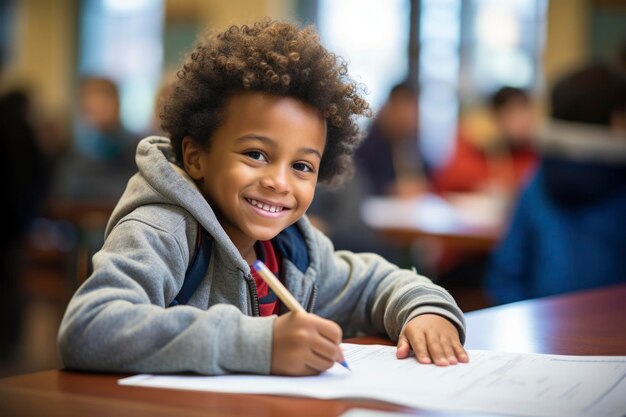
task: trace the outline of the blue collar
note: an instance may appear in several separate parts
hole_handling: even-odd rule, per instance
[[[304,274],[310,263],[308,251],[304,237],[298,227],[294,224],[284,230],[272,240],[275,247],[280,254],[291,262]]]

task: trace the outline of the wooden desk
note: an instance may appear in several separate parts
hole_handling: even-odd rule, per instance
[[[100,247],[106,224],[117,202],[104,200],[96,201],[86,201],[58,198],[50,198],[46,203],[42,214],[46,227],[35,228],[23,246],[24,259],[27,267],[38,270],[32,274],[40,273],[38,265],[44,265],[63,277],[72,277],[71,287],[75,288],[87,278],[91,271],[91,257]],[[63,246],[55,242],[59,240],[59,231],[65,231],[62,235]],[[37,246],[32,242],[38,242]]]
[[[118,201],[99,200],[99,201],[92,200],[86,201],[58,198],[51,198],[46,203],[44,210],[44,215],[49,218],[57,220],[61,219],[76,224],[80,224],[92,218],[103,219],[105,224]]]
[[[120,416],[224,416],[337,416],[355,406],[385,410],[410,411],[418,415],[437,416],[467,416],[471,414],[442,413],[413,410],[379,402],[355,400],[330,400],[254,395],[241,395],[117,386],[116,380],[126,375],[83,373],[54,370],[0,380],[0,416]],[[467,348],[504,350],[526,352],[590,355],[626,355],[626,332],[623,327],[626,316],[626,284],[617,286],[570,295],[524,302],[467,313],[468,333]],[[383,339],[359,338],[360,343],[386,343]]]
[[[363,204],[361,214],[364,222],[386,240],[399,245],[406,246],[421,238],[435,239],[453,247],[483,251],[489,251],[500,238],[505,215],[505,208],[500,201],[484,196],[471,194],[451,193],[442,196],[427,193],[421,196],[410,199],[375,197],[366,199]]]
[[[559,296],[519,302],[467,313],[467,333],[466,348],[471,349],[483,349],[530,353],[547,353],[569,355],[626,355],[626,284],[618,285]]]

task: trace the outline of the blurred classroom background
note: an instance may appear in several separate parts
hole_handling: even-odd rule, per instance
[[[56,349],[56,332],[66,305],[75,289],[89,275],[89,257],[102,244],[105,221],[134,169],[133,151],[138,139],[159,132],[157,109],[183,56],[201,30],[250,21],[264,16],[316,24],[325,45],[348,61],[351,76],[364,84],[375,117],[361,122],[367,138],[357,156],[357,172],[351,183],[339,192],[320,188],[310,216],[335,240],[338,248],[378,251],[404,266],[412,266],[449,288],[465,311],[494,304],[484,293],[483,280],[490,255],[502,237],[516,197],[533,168],[532,141],[549,112],[549,89],[563,74],[589,61],[600,60],[626,69],[626,0],[182,0],[1,0],[0,5],[0,130],[8,155],[9,188],[4,198],[2,272],[0,287],[0,377],[61,366]],[[517,152],[520,156],[520,168],[512,161]],[[462,217],[474,210],[473,220]]]

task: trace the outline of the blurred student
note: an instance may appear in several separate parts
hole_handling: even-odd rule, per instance
[[[470,143],[467,138],[460,136],[454,153],[449,162],[434,174],[434,185],[438,192],[471,192],[488,193],[508,200],[514,196],[535,167],[537,157],[533,145],[536,127],[533,104],[530,97],[524,90],[507,86],[501,88],[493,94],[490,100],[491,115],[499,135],[489,140],[486,148],[482,149]]]
[[[409,83],[405,82],[395,85],[390,91],[387,101],[382,107],[371,125],[363,142],[356,152],[355,159],[357,166],[357,174],[363,177],[368,194],[377,195],[400,196],[416,196],[426,189],[424,168],[420,155],[418,144],[418,129],[419,125],[418,104],[418,92]]]
[[[384,242],[376,236],[375,232],[364,223],[360,215],[360,209],[365,199],[372,195],[383,196],[412,197],[418,195],[426,189],[423,169],[419,153],[417,137],[418,125],[418,93],[409,83],[405,82],[396,85],[391,89],[387,100],[368,129],[367,135],[355,154],[356,170],[355,175],[338,189],[331,189],[322,185],[316,190],[316,197],[307,213],[313,223],[331,237],[337,249],[343,249],[359,252],[373,252],[397,261],[401,260],[397,248]]]
[[[307,211],[307,215],[310,221],[330,238],[337,250],[349,250],[355,252],[372,252],[383,256],[392,262],[399,260],[396,248],[383,242],[370,227],[365,224],[360,214],[362,205],[368,192],[363,176],[357,174],[348,179],[339,188],[329,187],[322,184],[316,188],[315,198]]]
[[[73,144],[60,167],[55,189],[58,196],[79,200],[115,201],[121,195],[130,176],[135,172],[134,150],[139,140],[122,125],[120,113],[120,99],[117,85],[112,80],[101,77],[86,77],[81,80],[79,89],[78,110],[74,126]]]
[[[36,122],[33,118],[31,98],[24,92],[17,90],[6,93],[0,99],[0,141],[5,159],[2,165],[2,177],[5,182],[3,189],[5,196],[2,206],[2,237],[0,241],[0,360],[12,354],[19,340],[21,325],[21,307],[23,303],[20,298],[18,271],[19,250],[20,242],[32,221],[39,214],[48,191],[49,180],[50,161],[42,150]]]
[[[498,304],[618,283],[626,280],[626,77],[612,68],[599,64],[593,64],[567,75],[554,86],[551,97],[551,113],[552,119],[540,136],[541,152],[542,156],[538,171],[520,197],[508,234],[493,256],[487,280],[489,292]]]
[[[335,251],[330,240],[311,225],[304,214],[312,200],[316,184],[338,182],[347,172],[359,134],[355,119],[370,112],[355,83],[346,74],[346,64],[322,46],[314,29],[265,19],[250,25],[232,26],[222,33],[206,33],[186,60],[162,113],[163,128],[172,138],[150,137],[140,141],[137,151],[139,173],[133,177],[109,221],[104,248],[94,256],[94,272],[72,298],[59,331],[59,347],[66,367],[97,371],[231,373],[310,375],[329,369],[342,355],[339,345],[343,335],[361,332],[384,334],[398,341],[397,358],[408,358],[412,347],[419,362],[446,365],[469,360],[461,344],[464,333],[462,314],[446,291],[413,271],[401,270],[377,255]],[[289,313],[250,265],[258,259],[263,260],[308,311]]]
[[[530,97],[524,90],[506,86],[496,91],[489,100],[491,117],[497,130],[497,135],[489,140],[487,146],[483,148],[471,143],[469,139],[461,134],[457,142],[455,150],[449,162],[433,174],[434,189],[440,193],[456,192],[481,194],[497,199],[497,204],[507,207],[514,198],[534,168],[537,159],[533,144],[535,133],[534,107]],[[439,283],[451,291],[464,309],[482,308],[491,304],[484,294],[483,283],[489,256],[483,249],[459,248],[449,245],[441,245],[434,267]]]

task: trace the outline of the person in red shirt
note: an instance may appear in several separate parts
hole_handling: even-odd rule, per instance
[[[433,180],[436,191],[441,192],[493,192],[503,194],[507,198],[513,197],[532,171],[537,161],[537,156],[532,143],[536,126],[533,120],[533,104],[527,93],[523,90],[511,87],[502,87],[491,97],[491,112],[500,136],[490,142],[489,146],[482,149],[471,143],[468,138],[460,133],[455,151],[448,163],[434,174]]]
[[[448,163],[433,175],[433,186],[436,192],[445,194],[451,192],[485,193],[503,202],[505,207],[509,207],[528,178],[533,171],[537,161],[537,155],[533,145],[536,127],[532,100],[524,90],[511,87],[503,87],[492,96],[490,102],[492,116],[500,135],[489,142],[489,146],[481,148],[473,144],[463,133],[459,134],[455,151]],[[453,293],[464,310],[485,307],[489,304],[482,291],[482,281],[486,270],[489,254],[482,250],[461,249],[444,245],[440,249],[440,254],[434,265],[435,273],[438,277],[438,282]]]

